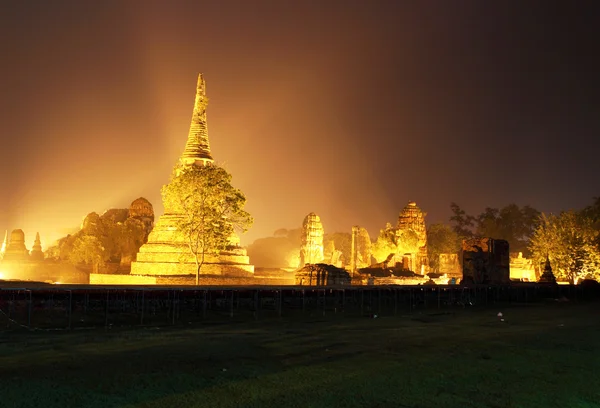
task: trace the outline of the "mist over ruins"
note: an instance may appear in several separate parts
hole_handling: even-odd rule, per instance
[[[512,281],[530,282],[573,283],[585,279],[596,279],[600,273],[600,257],[597,245],[598,200],[582,211],[586,222],[573,221],[571,229],[590,222],[582,245],[586,258],[573,268],[560,252],[560,237],[553,237],[556,242],[548,242],[548,227],[567,220],[549,218],[530,207],[512,205],[499,209],[489,208],[478,216],[467,215],[455,202],[451,204],[453,215],[450,224],[427,224],[427,214],[412,200],[400,209],[395,222],[386,224],[376,235],[357,225],[349,231],[327,231],[327,222],[308,208],[306,217],[294,228],[275,231],[273,236],[258,239],[246,248],[242,246],[230,215],[222,214],[223,225],[206,221],[208,206],[213,213],[232,198],[221,198],[209,205],[202,198],[202,207],[184,210],[193,193],[168,198],[165,192],[190,171],[220,169],[212,155],[208,133],[206,80],[199,74],[190,127],[183,151],[175,167],[170,183],[163,188],[163,205],[165,212],[156,219],[152,203],[142,197],[133,200],[127,209],[114,208],[99,214],[92,212],[85,217],[79,231],[64,237],[43,252],[39,233],[28,250],[23,230],[6,231],[0,254],[0,279],[35,281],[52,284],[133,285],[251,285],[345,286],[354,285],[439,285],[465,283],[506,284]],[[211,200],[229,181],[209,180],[203,191]],[[241,191],[233,189],[237,208],[242,209],[246,199]],[[213,192],[208,192],[209,184],[224,183]],[[220,237],[227,229],[227,237]]]

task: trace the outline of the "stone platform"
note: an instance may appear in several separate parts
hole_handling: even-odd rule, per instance
[[[200,275],[200,286],[218,285],[223,286],[237,286],[242,285],[265,286],[274,285],[279,286],[294,285],[294,277],[293,273],[280,270],[278,271],[258,271],[252,276],[241,277],[205,274]],[[195,275],[147,276],[125,274],[90,274],[89,283],[99,285],[195,285]]]
[[[149,236],[146,244],[142,245],[137,255],[136,261],[131,263],[131,275],[151,277],[156,276],[193,276],[195,281],[197,267],[195,261],[195,256],[191,254],[185,242],[185,238],[177,229],[178,214],[164,214],[159,219]],[[205,255],[205,259],[200,272],[201,276],[207,275],[239,278],[252,277],[254,273],[254,266],[250,265],[246,250],[238,246],[234,240],[231,246],[217,255],[211,254]]]

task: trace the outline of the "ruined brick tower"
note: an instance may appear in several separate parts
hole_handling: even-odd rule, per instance
[[[303,222],[302,229],[300,260],[300,265],[301,267],[307,264],[321,263],[324,259],[324,250],[323,243],[324,229],[319,216],[312,212],[306,216]]]

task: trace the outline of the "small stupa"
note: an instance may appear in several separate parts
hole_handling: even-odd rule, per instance
[[[41,242],[39,232],[38,233],[37,231],[35,240],[32,249],[30,253],[30,259],[36,261],[42,261],[44,258],[44,254],[42,250]]]
[[[556,278],[553,272],[549,259],[548,255],[545,262],[544,271],[539,279],[539,283],[545,283],[556,284]]]

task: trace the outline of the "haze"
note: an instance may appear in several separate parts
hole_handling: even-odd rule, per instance
[[[562,3],[561,8],[525,6],[522,2],[442,1],[326,1],[234,1],[108,1],[4,1],[0,6],[0,95],[1,173],[0,230],[25,229],[28,248],[39,230],[45,247],[78,226],[87,212],[126,207],[136,198],[144,195],[161,215],[160,190],[185,145],[198,72],[203,72],[207,81],[209,134],[214,158],[232,173],[234,184],[245,192],[256,225],[241,240],[245,245],[282,227],[297,228],[311,210],[320,215],[327,232],[350,231],[352,224],[366,227],[373,236],[412,199],[428,214],[428,222],[447,221],[452,200],[475,214],[487,206],[499,207],[512,202],[548,211],[583,207],[598,193],[600,119],[594,107],[599,93],[595,14],[592,2]]]

